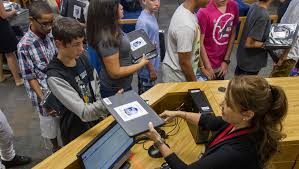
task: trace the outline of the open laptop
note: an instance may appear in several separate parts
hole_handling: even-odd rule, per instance
[[[154,110],[135,92],[133,90],[122,93],[124,94],[119,94],[103,99],[103,102],[105,106],[111,114],[126,132],[129,136],[133,137],[145,132],[149,130],[148,123],[151,122],[153,123],[154,127],[158,127],[164,124],[164,120],[160,118]]]
[[[127,35],[130,41],[131,53],[132,57],[132,61],[133,63],[137,63],[139,59],[140,59],[143,57],[143,53],[149,60],[158,56],[158,51],[157,53],[156,47],[150,40],[148,36],[144,30],[142,29],[139,30],[136,30],[129,33]]]
[[[119,124],[115,121],[102,132],[82,150],[76,155],[80,161],[81,167],[84,169],[113,169],[118,168],[121,166],[120,162],[125,162],[129,158],[125,156],[127,156],[130,149],[134,144],[134,139],[128,136],[125,131],[121,128]],[[124,161],[123,158],[127,158]]]

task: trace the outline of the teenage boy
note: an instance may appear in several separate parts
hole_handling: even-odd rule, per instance
[[[160,0],[142,0],[142,1],[144,5],[144,9],[141,13],[137,21],[136,26],[136,30],[141,29],[143,29],[149,37],[153,44],[155,44],[159,55],[160,53],[159,31],[159,27],[155,16],[155,12],[159,9],[160,5]],[[138,82],[139,94],[143,93],[155,85],[155,82],[157,78],[157,75],[160,63],[160,56],[150,60],[150,62],[139,71],[138,72]]]
[[[205,68],[208,70],[206,76],[210,79],[223,80],[228,71],[228,67],[230,63],[230,56],[232,51],[235,38],[236,30],[237,25],[239,21],[239,14],[238,7],[237,3],[233,0],[211,0],[206,8],[202,8],[197,12],[198,22],[201,29],[201,35],[200,39],[201,45],[201,57],[204,63]]]
[[[299,68],[293,67],[296,65],[296,61],[298,64],[299,56],[299,33],[298,35],[295,42],[291,48],[289,49],[282,50],[282,53],[278,62],[276,65],[274,65],[271,77],[285,77],[293,74],[297,74],[295,70]],[[299,24],[299,17],[298,19],[299,13],[299,0],[293,0],[289,2],[289,5],[281,19],[280,23],[285,24]],[[291,69],[294,68],[293,70]]]
[[[46,79],[47,78],[46,71],[48,65],[51,59],[56,55],[57,51],[53,38],[51,34],[52,24],[54,19],[54,15],[52,11],[47,2],[43,1],[36,1],[31,4],[29,11],[30,16],[29,17],[31,23],[29,28],[25,35],[20,41],[17,47],[19,64],[21,73],[25,83],[25,88],[31,100],[36,112],[38,112],[40,120],[41,133],[44,138],[50,139],[53,146],[52,152],[54,152],[60,148],[57,141],[57,132],[59,120],[57,117],[51,117],[40,104],[44,98],[44,94],[46,93],[48,89]]]
[[[168,31],[167,39],[166,52],[162,67],[163,82],[177,82],[196,81],[195,73],[197,72],[200,50],[200,31],[196,15],[194,14],[195,10],[201,7],[205,6],[208,0],[185,0],[184,3],[177,8],[171,19],[170,24]]]
[[[271,23],[269,15],[267,10],[271,4],[272,0],[259,0],[258,2],[252,5],[248,13],[247,17],[237,52],[237,66],[235,70],[235,75],[257,75],[261,69],[267,65],[267,52],[264,48],[264,44],[269,34]]]
[[[59,110],[55,110],[61,115],[61,124],[60,122],[61,135],[64,146],[65,145],[95,125],[100,120],[107,116],[107,112],[101,100],[99,89],[99,79],[95,69],[90,66],[88,61],[87,56],[82,55],[84,50],[83,45],[83,40],[85,36],[85,31],[78,21],[72,18],[62,17],[55,21],[52,32],[58,49],[58,55],[49,64],[47,72],[48,77],[47,82],[52,93],[55,97],[57,101]]]

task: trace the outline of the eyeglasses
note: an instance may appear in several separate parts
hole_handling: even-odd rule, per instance
[[[46,23],[42,23],[38,21],[34,16],[33,18],[43,29],[47,28],[51,28],[53,25],[53,21]]]

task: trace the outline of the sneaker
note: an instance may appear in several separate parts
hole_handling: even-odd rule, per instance
[[[11,168],[11,167],[23,165],[27,164],[31,162],[31,158],[26,156],[15,155],[15,157],[10,161],[8,161],[2,160],[2,164],[7,168]]]
[[[16,82],[16,86],[18,87],[24,85],[24,80],[22,78],[20,81]]]

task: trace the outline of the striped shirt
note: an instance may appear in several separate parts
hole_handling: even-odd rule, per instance
[[[29,27],[28,31],[20,41],[18,44],[17,48],[18,60],[21,73],[25,83],[24,82],[26,91],[32,102],[33,107],[34,107],[36,112],[39,112],[42,116],[47,116],[46,112],[44,112],[40,105],[38,101],[38,97],[29,84],[29,80],[36,79],[38,82],[44,94],[48,91],[48,88],[46,80],[47,78],[46,72],[48,64],[57,53],[57,49],[52,34],[47,35],[44,39],[42,39],[32,32]]]

